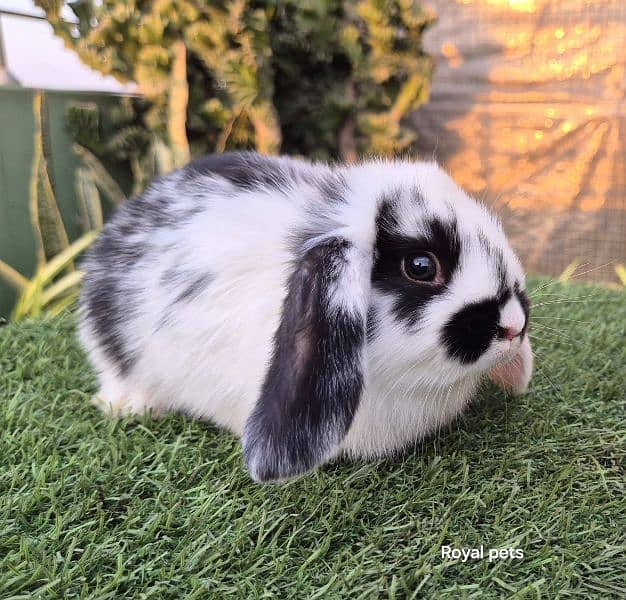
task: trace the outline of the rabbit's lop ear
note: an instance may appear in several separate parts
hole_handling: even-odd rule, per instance
[[[360,250],[348,240],[335,236],[309,249],[297,262],[289,279],[280,322],[275,336],[273,353],[259,399],[246,424],[243,439],[245,461],[253,478],[258,481],[282,480],[304,473],[332,457],[350,426],[359,403],[364,383],[364,349],[372,260],[371,252]]]

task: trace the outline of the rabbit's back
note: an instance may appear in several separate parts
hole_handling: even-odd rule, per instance
[[[180,170],[156,180],[144,194],[125,203],[110,220],[84,262],[86,276],[81,301],[81,337],[101,378],[103,401],[112,404],[127,403],[117,397],[131,396],[132,412],[137,412],[136,403],[155,410],[177,409],[213,420],[240,433],[250,407],[259,391],[278,321],[288,266],[293,257],[290,251],[290,234],[305,217],[304,205],[311,193],[316,171],[309,164],[287,159],[268,159],[253,154],[201,158]],[[255,161],[255,171],[245,169],[251,159]]]

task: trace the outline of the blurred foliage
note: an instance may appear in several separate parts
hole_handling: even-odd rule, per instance
[[[172,167],[181,165],[193,154],[253,147],[266,154],[282,152],[325,158],[355,158],[359,153],[394,154],[409,151],[415,135],[406,124],[406,116],[427,99],[432,66],[430,58],[424,54],[421,42],[423,32],[434,18],[413,0],[241,0],[208,2],[197,0],[79,0],[68,5],[76,14],[77,23],[62,21],[59,12],[65,3],[59,0],[37,0],[57,34],[90,66],[123,82],[136,81],[146,102],[131,102],[128,117],[142,132],[124,127],[124,137],[130,137],[145,150],[128,157],[140,171],[147,150],[156,145],[153,135],[170,150]]]
[[[34,144],[34,149],[31,170],[29,208],[36,246],[37,260],[39,264],[44,263],[47,259],[64,250],[68,247],[69,241],[56,200],[53,181],[48,168],[51,159],[48,133],[48,115],[46,99],[42,92],[37,92],[33,98]]]
[[[78,297],[80,286],[84,273],[74,268],[73,263],[80,254],[93,243],[97,236],[97,231],[91,231],[84,234],[62,251],[49,260],[39,264],[32,278],[28,279],[24,278],[18,287],[20,295],[12,314],[12,320],[17,321],[31,317],[36,317],[44,314],[48,316],[56,316],[74,305]],[[0,260],[0,277],[11,268]]]
[[[82,276],[73,262],[91,244],[103,223],[103,196],[114,206],[124,201],[126,193],[102,163],[128,166],[132,175],[132,195],[141,192],[153,177],[185,164],[193,154],[252,147],[269,155],[281,151],[321,158],[356,159],[359,154],[394,155],[409,150],[415,135],[405,122],[407,115],[428,98],[431,61],[422,51],[421,35],[434,19],[417,4],[407,0],[309,0],[212,2],[159,0],[79,0],[68,4],[78,18],[75,24],[59,18],[64,1],[37,0],[55,30],[86,64],[123,82],[137,82],[141,95],[122,97],[117,104],[105,108],[91,102],[73,103],[66,120],[82,165],[76,170],[75,191],[85,233],[71,245],[57,203],[49,170],[45,97],[41,92],[34,99],[35,138],[29,206],[37,250],[37,268],[30,280],[0,260],[0,275],[21,293],[12,318],[58,313],[75,304]]]
[[[171,170],[173,166],[173,153],[157,134],[145,127],[143,117],[149,109],[148,103],[142,98],[121,97],[117,103],[105,106],[92,102],[74,102],[68,109],[66,126],[75,143],[74,149],[97,188],[108,198],[113,205],[117,205],[126,197],[120,186],[102,165],[101,160],[111,165],[118,165],[132,174],[132,195],[139,193],[155,175]]]
[[[37,265],[33,277],[29,279],[0,260],[0,276],[20,294],[12,315],[13,320],[46,314],[55,316],[76,302],[83,273],[75,268],[74,261],[94,240],[102,223],[102,212],[99,195],[94,193],[85,205],[83,224],[86,230],[82,236],[70,244],[57,202],[52,179],[48,170],[49,154],[47,115],[45,95],[39,91],[33,98],[33,111],[35,128],[34,141],[34,152],[31,173],[29,207],[33,232],[36,241]]]

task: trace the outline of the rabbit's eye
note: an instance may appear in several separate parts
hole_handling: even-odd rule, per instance
[[[438,267],[436,258],[432,254],[424,252],[407,255],[402,259],[402,266],[403,274],[410,280],[422,282],[433,282],[437,275]]]

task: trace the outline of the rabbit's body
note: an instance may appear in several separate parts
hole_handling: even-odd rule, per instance
[[[456,350],[445,340],[458,334],[454,316],[470,303],[499,297],[497,321],[508,314],[520,331],[526,327],[518,292],[523,293],[523,273],[496,220],[462,192],[432,163],[375,162],[337,169],[290,159],[271,159],[248,153],[207,157],[154,182],[142,197],[128,201],[110,221],[84,263],[87,275],[81,302],[81,338],[100,377],[99,403],[121,414],[177,410],[212,421],[245,438],[248,464],[256,479],[282,478],[305,470],[344,451],[355,456],[380,455],[406,446],[454,418],[468,402],[486,370],[514,355],[530,361],[527,340],[519,347],[492,344],[471,358],[454,359]],[[432,242],[441,265],[441,284],[416,282],[413,288],[395,272],[396,237],[453,237]],[[521,381],[512,387],[525,387],[530,373],[528,364]],[[475,340],[462,351],[476,353]],[[320,447],[309,452],[309,437]]]
[[[140,198],[126,203],[109,223],[85,267],[89,274],[82,306],[88,311],[92,295],[99,310],[107,315],[108,343],[98,333],[94,318],[82,320],[81,337],[103,379],[100,399],[122,412],[182,410],[194,416],[210,419],[240,435],[259,392],[280,315],[290,260],[288,228],[302,222],[304,214],[301,184],[287,194],[276,194],[274,186],[241,189],[228,180],[214,176],[200,167],[175,172],[154,185]],[[149,222],[145,217],[146,205],[159,207]],[[144,206],[130,206],[140,201]]]

